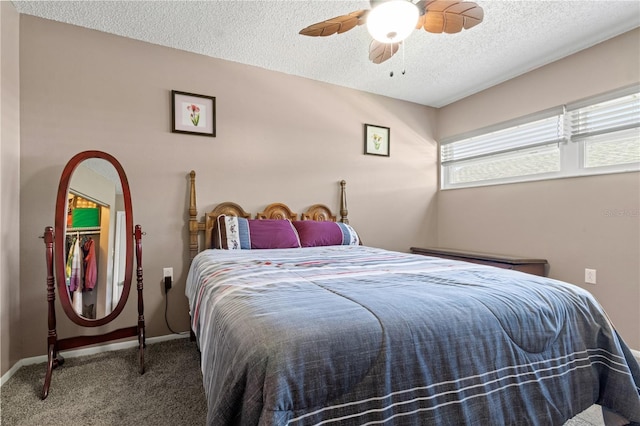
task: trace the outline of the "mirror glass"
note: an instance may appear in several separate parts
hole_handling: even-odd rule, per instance
[[[107,154],[96,152],[80,153],[69,162],[60,183],[56,213],[56,235],[55,239],[58,292],[63,307],[70,318],[81,325],[101,325],[117,315],[124,305],[130,288],[132,255],[131,204],[126,177],[119,163]]]

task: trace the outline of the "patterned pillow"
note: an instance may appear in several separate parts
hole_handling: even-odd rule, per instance
[[[294,221],[293,224],[298,232],[302,248],[303,247],[328,246],[331,245],[359,245],[359,238],[354,229],[350,226],[341,222],[317,221],[307,220],[305,221]]]
[[[216,227],[213,238],[214,244],[214,248],[227,250],[250,249],[251,245],[249,228],[247,219],[234,216],[219,215],[216,220]]]
[[[251,249],[300,248],[300,241],[297,233],[290,220],[274,219],[264,219],[260,220],[257,219],[253,220],[248,219]]]
[[[342,245],[359,245],[360,241],[359,237],[354,228],[347,224],[340,222],[336,222],[341,229],[343,237]]]

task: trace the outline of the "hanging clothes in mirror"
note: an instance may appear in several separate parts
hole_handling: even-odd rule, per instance
[[[94,240],[90,237],[85,239],[85,240],[82,246],[83,255],[84,277],[84,286],[83,288],[87,291],[92,291],[96,285],[97,277],[97,268],[95,248]]]
[[[82,315],[82,267],[82,257],[80,249],[79,236],[74,236],[71,245],[67,259],[66,266],[66,274],[67,286],[69,293],[72,297],[72,304],[74,311],[80,315]]]
[[[90,237],[84,237],[82,241],[81,247],[83,255],[83,309],[82,316],[91,319],[95,319],[96,315],[95,309],[97,295],[92,292],[95,287],[97,282],[97,265],[94,239]]]
[[[97,265],[95,243],[94,239],[90,236],[84,235],[80,238],[79,231],[75,233],[67,236],[67,244],[68,250],[66,262],[66,282],[72,304],[74,311],[85,318],[95,319],[95,295],[88,293],[93,291],[97,283]]]

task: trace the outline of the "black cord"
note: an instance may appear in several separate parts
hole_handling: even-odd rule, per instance
[[[165,321],[168,328],[173,334],[182,334],[173,330],[169,324],[167,315],[168,307],[168,294],[169,293],[165,292]]]

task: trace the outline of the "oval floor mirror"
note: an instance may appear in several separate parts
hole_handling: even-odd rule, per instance
[[[139,372],[144,373],[145,330],[143,296],[141,229],[139,225],[133,226],[132,203],[127,177],[120,163],[112,155],[99,151],[84,151],[72,157],[63,170],[58,188],[55,215],[55,228],[47,227],[44,235],[46,251],[48,319],[48,363],[42,394],[42,400],[48,396],[53,369],[65,363],[60,351],[124,338],[138,336]],[[56,290],[62,307],[68,318],[81,327],[96,327],[105,325],[115,319],[124,309],[131,289],[134,251],[136,259],[138,314],[137,325],[98,335],[84,335],[57,339],[55,308]]]

